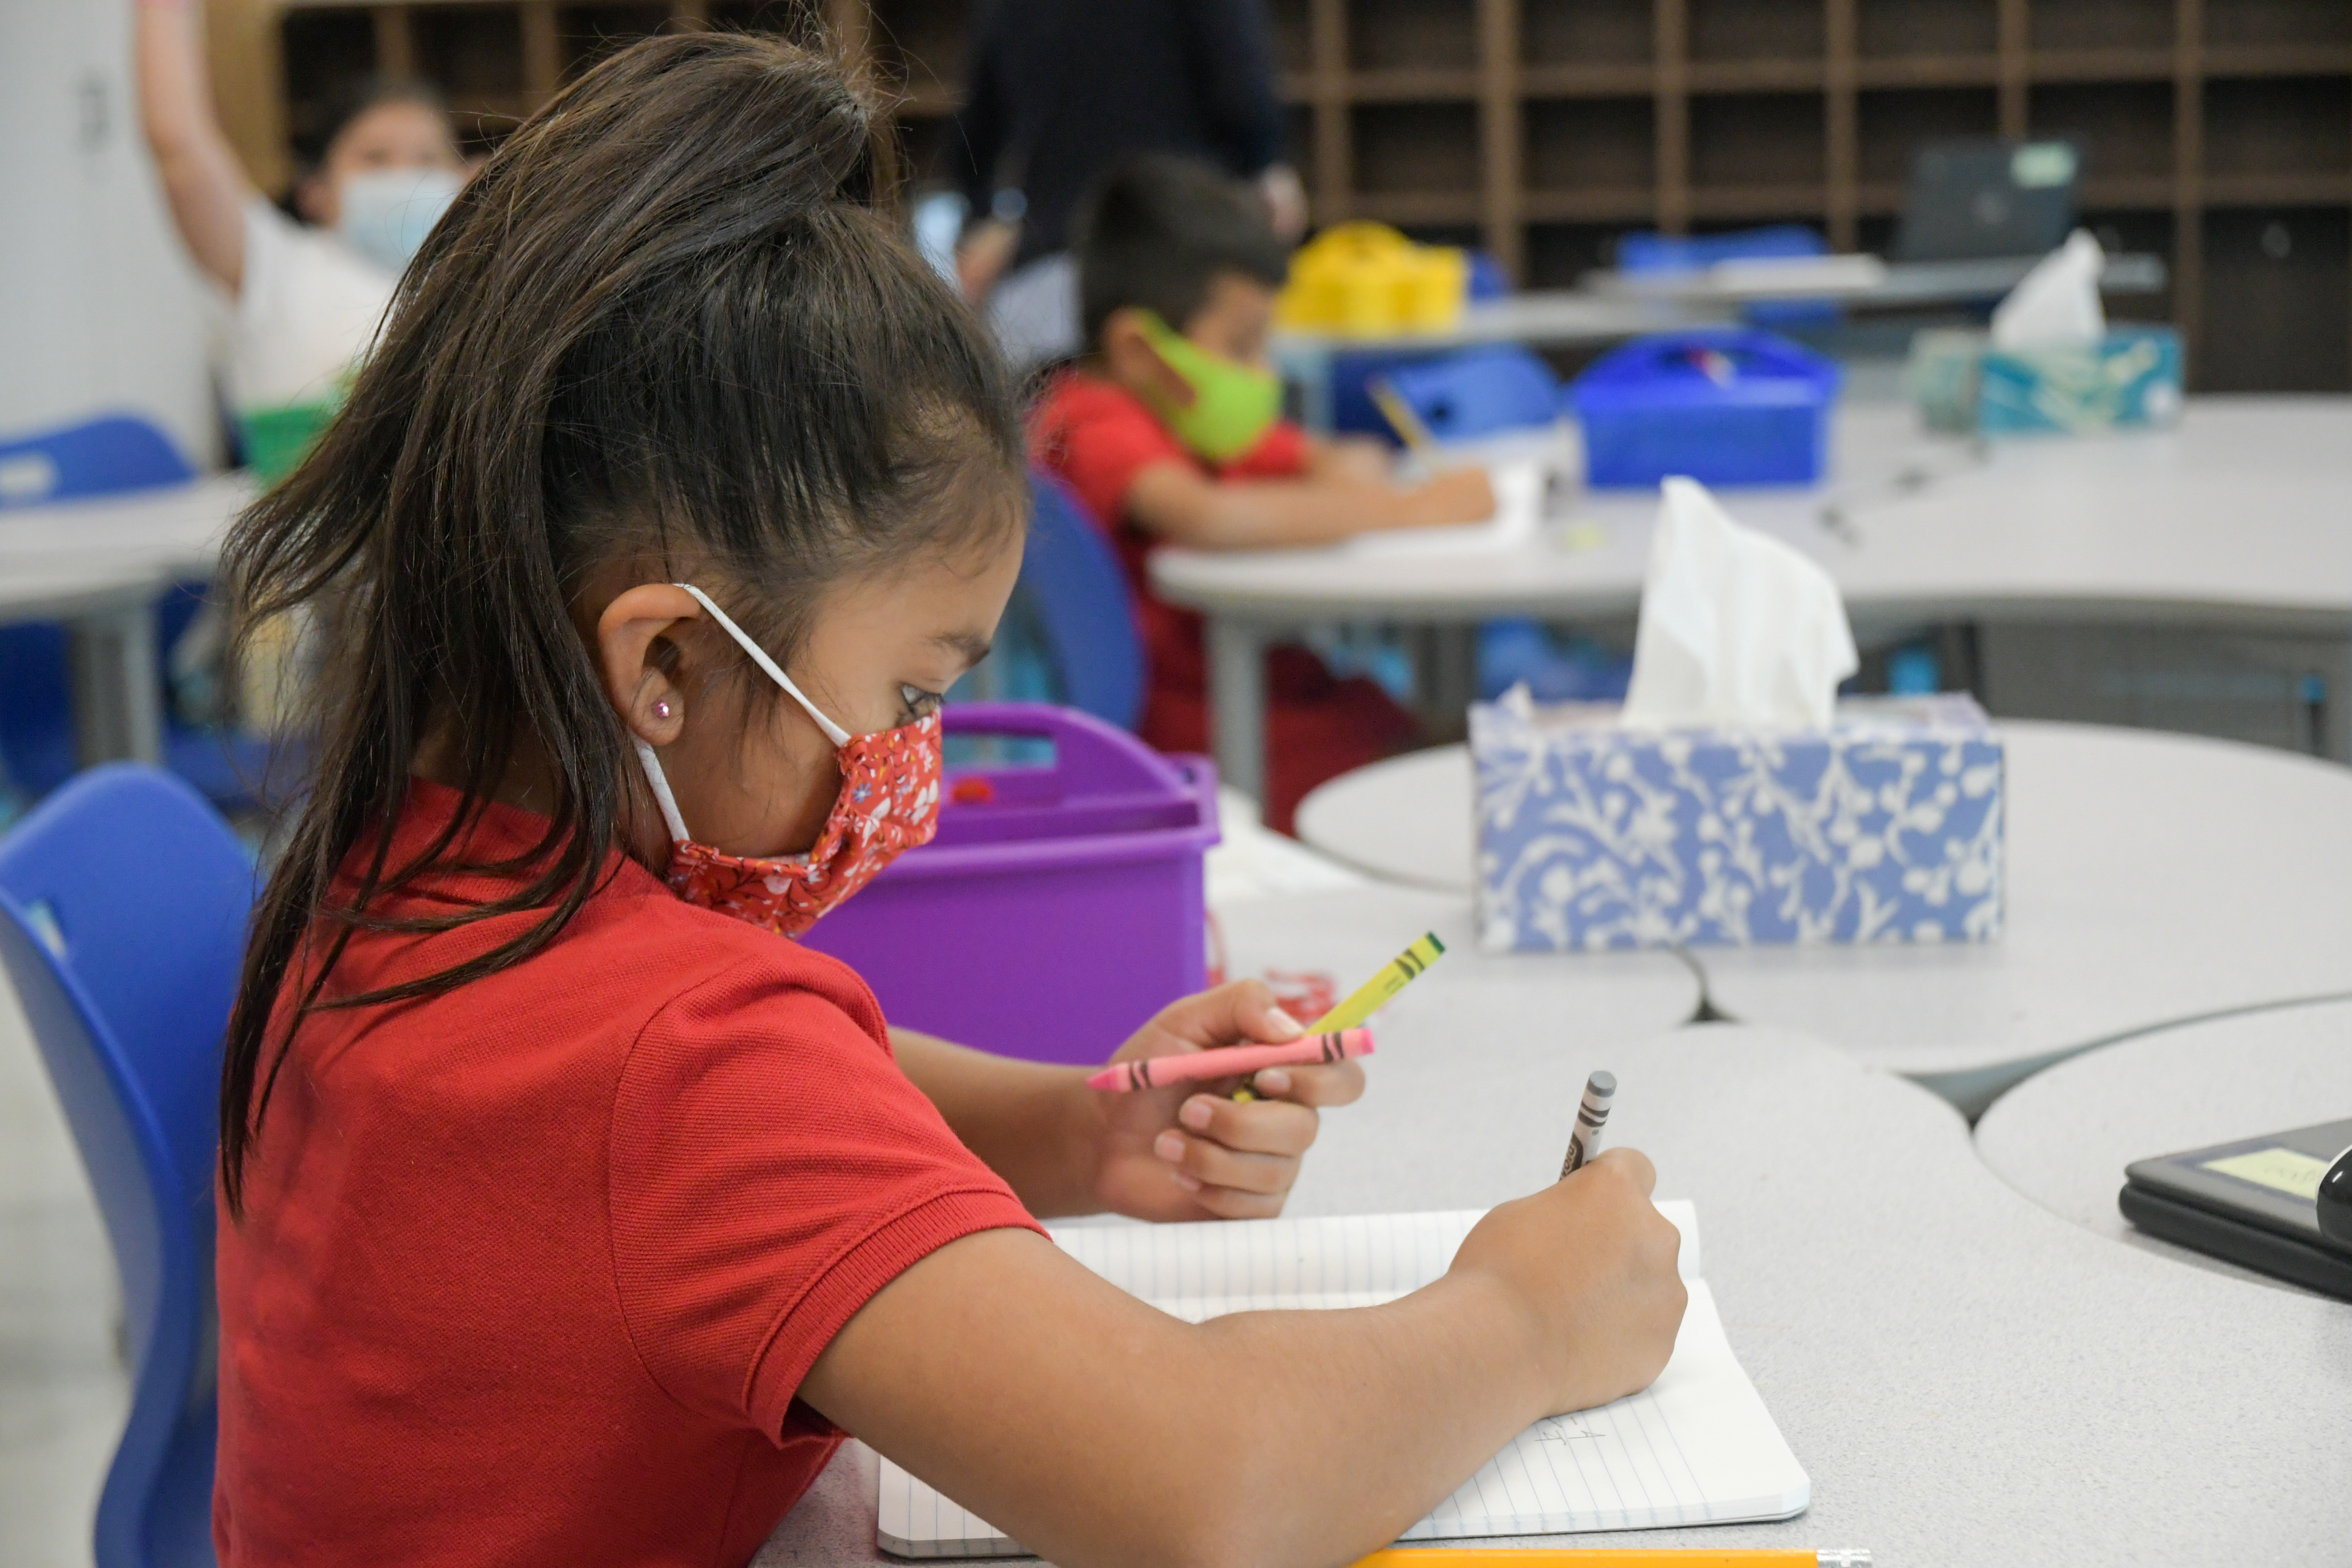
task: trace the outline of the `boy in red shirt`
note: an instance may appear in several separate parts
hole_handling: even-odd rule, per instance
[[[1202,750],[1207,745],[1207,698],[1201,617],[1157,599],[1149,581],[1148,557],[1164,542],[1211,550],[1317,546],[1373,529],[1471,522],[1491,516],[1496,503],[1483,471],[1454,470],[1414,487],[1391,484],[1386,452],[1373,443],[1318,441],[1279,415],[1280,386],[1266,360],[1276,292],[1286,276],[1287,256],[1250,194],[1203,166],[1156,155],[1136,160],[1111,174],[1097,195],[1079,249],[1088,358],[1053,382],[1031,422],[1032,457],[1066,480],[1112,533],[1137,592],[1150,676],[1141,735],[1162,750]],[[1268,653],[1265,821],[1287,832],[1298,800],[1318,783],[1399,749],[1414,736],[1412,718],[1364,678],[1339,679],[1307,648],[1285,644]]]

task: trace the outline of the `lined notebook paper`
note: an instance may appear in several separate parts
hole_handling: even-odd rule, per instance
[[[1604,1406],[1536,1423],[1403,1536],[1406,1541],[1633,1529],[1789,1518],[1807,1507],[1811,1485],[1729,1347],[1699,1266],[1696,1215],[1687,1202],[1658,1204],[1683,1234],[1679,1265],[1690,1299],[1668,1366],[1649,1390]],[[1108,1281],[1192,1322],[1239,1310],[1364,1307],[1393,1300],[1440,1277],[1480,1211],[1152,1226],[1130,1225],[1053,1228],[1055,1243]],[[892,1554],[919,1558],[1024,1556],[1023,1547],[885,1458],[879,1465],[878,1544]]]

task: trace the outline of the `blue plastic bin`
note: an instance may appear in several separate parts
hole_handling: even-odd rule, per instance
[[[1638,340],[1596,361],[1572,386],[1568,396],[1584,434],[1587,486],[1595,488],[1649,488],[1670,476],[1683,476],[1716,486],[1809,485],[1820,482],[1827,466],[1829,423],[1842,377],[1837,364],[1782,338],[1753,329],[1720,329],[1664,334]]]
[[[1398,371],[1389,378],[1390,385],[1433,438],[1442,443],[1471,440],[1511,430],[1550,426],[1559,417],[1559,384],[1547,365],[1528,350],[1513,343],[1468,350],[1423,365]]]

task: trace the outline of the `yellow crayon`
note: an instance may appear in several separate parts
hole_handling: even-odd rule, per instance
[[[1308,1027],[1308,1033],[1319,1033],[1360,1026],[1441,956],[1445,950],[1441,940],[1432,932],[1419,938],[1370,979]]]
[[[1307,1033],[1315,1034],[1360,1026],[1445,952],[1443,943],[1433,932],[1416,940],[1376,975],[1308,1027]],[[1234,1091],[1231,1099],[1247,1103],[1260,1098],[1248,1082]]]

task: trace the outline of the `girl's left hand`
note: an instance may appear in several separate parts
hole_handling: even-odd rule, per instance
[[[1158,1221],[1259,1218],[1277,1216],[1318,1130],[1318,1106],[1348,1104],[1362,1093],[1364,1080],[1360,1064],[1351,1059],[1332,1064],[1263,1070],[1254,1077],[1255,1102],[1231,1100],[1240,1078],[1210,1080],[1158,1090],[1118,1092],[1087,1091],[1100,1129],[1095,1193],[1106,1209]],[[1299,1037],[1303,1027],[1281,1009],[1264,983],[1245,979],[1180,1000],[1150,1020],[1111,1060],[1121,1061],[1250,1043],[1279,1043]]]

